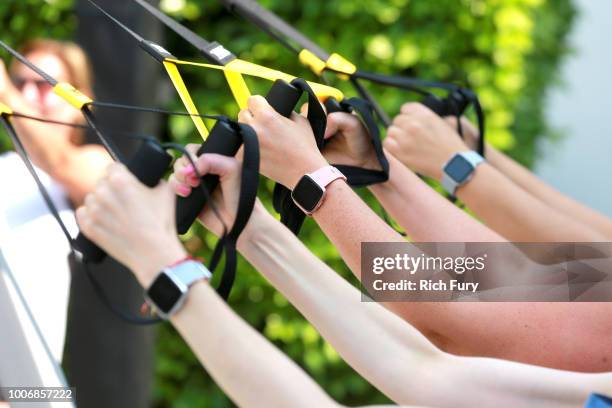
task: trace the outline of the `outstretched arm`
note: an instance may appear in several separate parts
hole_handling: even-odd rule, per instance
[[[605,237],[597,231],[547,204],[520,187],[486,161],[477,168],[472,179],[468,183],[457,190],[457,196],[481,219],[489,226],[509,240],[517,242],[598,242],[605,241]],[[469,150],[450,126],[421,104],[412,103],[402,106],[402,113],[395,118],[393,124],[389,129],[385,145],[386,149],[403,163],[419,173],[441,181],[443,165],[456,153]]]
[[[579,221],[593,229],[598,231],[609,240],[612,239],[612,220],[608,217],[592,209],[561,193],[539,178],[532,172],[493,146],[487,145],[486,149],[488,162],[500,172],[510,179],[516,184],[541,201],[561,212]],[[475,140],[478,132],[470,122],[466,119],[462,117],[462,126],[464,130],[464,134],[468,142]],[[452,123],[456,123],[456,118],[446,119]]]
[[[456,406],[459,400],[464,401],[465,406],[502,404],[521,406],[536,400],[543,406],[574,406],[576,401],[583,401],[592,389],[602,391],[607,390],[605,381],[609,376],[590,376],[544,369],[499,360],[460,358],[443,353],[429,342],[421,333],[374,302],[361,302],[360,293],[306,250],[295,236],[259,207],[255,212],[239,242],[239,249],[304,315],[358,372],[398,403],[444,406]],[[208,211],[201,218],[206,226],[219,233],[220,226]],[[574,382],[579,383],[560,397],[556,395],[559,387],[564,389]],[[197,163],[201,172],[206,172],[206,158],[200,158]],[[505,372],[506,367],[513,373],[507,377],[490,375],[497,372]],[[454,388],[455,377],[464,376],[460,381],[462,388]],[[438,379],[432,388],[432,376]],[[221,207],[233,208],[235,203]],[[538,396],[534,397],[532,390],[537,390]],[[176,187],[181,182],[175,178]],[[481,386],[486,392],[478,392]],[[472,374],[478,379],[474,382]]]

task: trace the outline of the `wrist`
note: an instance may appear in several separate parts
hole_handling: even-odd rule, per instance
[[[168,245],[160,245],[156,248],[152,247],[150,252],[145,256],[136,259],[128,265],[133,272],[139,282],[144,288],[148,288],[160,271],[164,268],[174,264],[187,256],[187,252],[177,239]]]
[[[291,190],[293,190],[302,177],[307,174],[315,171],[321,168],[329,165],[323,156],[320,155],[319,157],[314,157],[311,159],[298,166],[295,166],[295,172],[293,172],[288,180],[288,184],[283,184]]]

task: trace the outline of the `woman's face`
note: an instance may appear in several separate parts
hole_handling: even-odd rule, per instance
[[[11,72],[11,77],[15,86],[29,105],[43,116],[52,117],[58,120],[68,120],[73,117],[77,111],[53,92],[53,87],[47,83],[36,73],[23,64],[17,64]],[[56,55],[40,50],[29,52],[25,57],[48,74],[60,82],[70,82],[68,71],[64,63]]]

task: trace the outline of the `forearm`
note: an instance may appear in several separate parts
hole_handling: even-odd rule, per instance
[[[503,238],[453,205],[441,196],[404,165],[391,155],[387,153],[390,166],[390,179],[385,183],[373,185],[370,189],[388,213],[392,216],[414,241],[423,242],[489,242],[504,241]]]
[[[516,184],[541,201],[561,212],[587,225],[603,234],[608,240],[612,239],[612,220],[604,215],[578,202],[556,190],[536,176],[530,171],[503,153],[491,146],[487,146],[487,159],[490,164]]]
[[[172,322],[195,353],[200,361],[216,382],[239,407],[333,407],[338,405],[326,395],[316,383],[291,361],[236,315],[216,294],[206,283],[201,282],[196,284],[191,288],[188,299],[182,310],[172,318]]]
[[[457,190],[457,196],[487,225],[510,241],[519,242],[595,242],[606,241],[599,233],[565,215],[552,208],[525,191],[489,164],[485,162],[477,168],[472,179],[466,184]]]
[[[360,278],[361,258],[361,242],[405,242],[404,238],[383,221],[378,215],[374,213],[356,193],[344,182],[338,180],[327,186],[327,195],[321,207],[314,213],[313,217],[322,230],[335,246],[343,259],[356,276]]]
[[[428,388],[418,379],[441,354],[424,336],[411,326],[376,303],[362,300],[359,292],[307,250],[296,237],[269,215],[253,219],[245,237],[239,243],[240,251],[279,291],[283,293],[334,347],[347,362],[376,387],[398,403],[413,403],[415,393],[421,388]]]
[[[591,393],[601,393],[607,395],[612,391],[612,377],[608,374],[584,374],[567,371],[557,370],[496,359],[449,356],[444,367],[441,367],[437,381],[441,386],[441,398],[449,398],[446,405],[471,407],[476,406],[532,406],[556,408],[582,407]],[[463,397],[462,405],[456,403]]]

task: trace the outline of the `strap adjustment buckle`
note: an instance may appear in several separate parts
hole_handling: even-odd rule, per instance
[[[215,41],[205,48],[201,50],[208,58],[214,61],[214,63],[221,65],[225,65],[236,58],[234,54],[228,50],[221,44]]]
[[[158,44],[154,42],[146,40],[142,40],[139,44],[141,48],[155,58],[158,62],[162,63],[168,59],[177,59],[171,53]]]
[[[337,72],[341,73],[346,74],[346,77],[342,76],[344,80],[349,78],[348,77],[356,72],[357,70],[356,66],[342,56],[336,53],[332,53],[329,58],[326,62],[326,67]]]
[[[57,83],[53,89],[54,93],[63,99],[71,105],[80,110],[86,105],[91,104],[93,100],[75,88],[71,85],[67,83]]]
[[[10,108],[6,105],[0,102],[0,116],[9,116],[13,114],[13,112],[11,108]]]
[[[316,75],[320,75],[324,71],[327,66],[326,62],[318,57],[308,49],[303,49],[298,56],[301,63],[306,66],[310,68]]]

